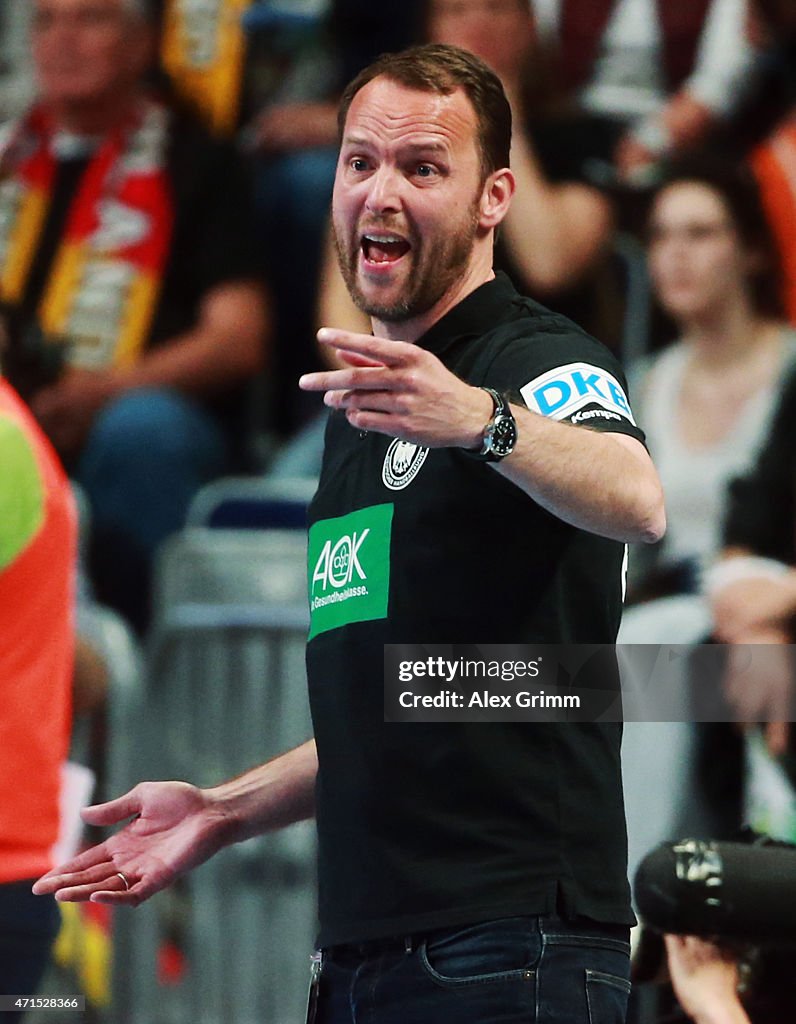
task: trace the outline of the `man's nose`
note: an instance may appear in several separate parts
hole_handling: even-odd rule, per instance
[[[394,169],[382,166],[372,175],[369,184],[366,206],[369,212],[376,214],[382,214],[386,212],[396,212],[401,208],[400,189],[400,177]]]

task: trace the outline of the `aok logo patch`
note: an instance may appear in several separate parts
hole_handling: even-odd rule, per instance
[[[383,463],[382,478],[384,485],[392,490],[399,490],[408,486],[416,476],[426,459],[429,449],[395,437],[389,446]]]
[[[309,640],[320,633],[351,623],[385,618],[387,614],[390,571],[390,547],[393,504],[384,504],[366,508],[342,517],[319,521],[310,527],[308,547],[308,579],[311,620]]]
[[[539,376],[521,388],[520,392],[529,409],[549,418],[577,422],[575,414],[587,408],[595,415],[594,408],[599,407],[613,414],[612,418],[620,418],[636,425],[625,392],[617,380],[609,372],[590,364],[579,362],[555,368]]]

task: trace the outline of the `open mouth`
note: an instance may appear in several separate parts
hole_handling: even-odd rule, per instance
[[[361,247],[365,261],[370,264],[380,265],[393,264],[399,261],[411,248],[410,244],[398,235],[369,233],[362,236]]]

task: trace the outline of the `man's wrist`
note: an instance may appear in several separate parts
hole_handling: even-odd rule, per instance
[[[481,450],[485,432],[494,412],[494,403],[489,393],[480,387],[472,387],[473,397],[473,413],[468,419],[468,432],[466,438],[460,446],[469,453],[476,453]]]
[[[240,811],[240,802],[236,801],[224,792],[226,784],[202,790],[207,812],[206,817],[206,828],[207,840],[218,849],[248,838],[249,834]]]

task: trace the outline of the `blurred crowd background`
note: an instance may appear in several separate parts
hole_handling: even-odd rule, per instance
[[[369,329],[342,286],[327,226],[336,161],[336,100],[348,80],[380,53],[424,41],[452,43],[477,52],[500,75],[512,104],[517,195],[496,247],[496,263],[532,298],[565,314],[619,354],[630,382],[631,403],[664,483],[669,526],[661,545],[631,554],[624,643],[761,645],[769,660],[751,688],[747,661],[728,655],[724,691],[730,718],[776,724],[744,732],[731,725],[630,728],[625,752],[632,866],[654,842],[683,831],[729,838],[742,822],[796,843],[796,740],[791,734],[790,646],[796,614],[796,5],[794,0],[409,0],[396,4],[340,0],[3,0],[0,13],[0,359],[3,376],[30,409],[9,405],[8,449],[0,454],[0,507],[12,510],[0,525],[0,604],[11,609],[23,599],[14,565],[53,510],[32,499],[20,508],[17,480],[45,473],[45,434],[74,484],[82,514],[78,568],[36,561],[36,587],[69,587],[83,616],[112,608],[134,648],[150,643],[157,624],[152,575],[165,545],[182,531],[201,491],[231,475],[283,489],[294,504],[318,473],[324,421],[320,400],[297,389],[298,375],[323,365],[314,334],[321,325]],[[0,641],[0,671],[12,697],[0,710],[0,931],[18,949],[13,923],[28,913],[20,886],[48,864],[58,816],[56,775],[71,736],[66,704],[92,719],[91,762],[102,778],[113,736],[105,717],[114,655],[77,622],[37,669],[35,649],[27,653],[25,679],[10,646]],[[64,700],[57,720],[27,717],[31,741],[2,742],[23,727],[4,707],[52,699]],[[33,805],[48,823],[30,856],[18,855],[26,836],[2,824]],[[50,941],[54,923],[41,919],[30,930],[32,964]],[[19,453],[21,431],[37,454],[28,465]],[[38,609],[37,627],[44,637],[54,612]],[[684,668],[683,692],[693,689],[698,669]]]

